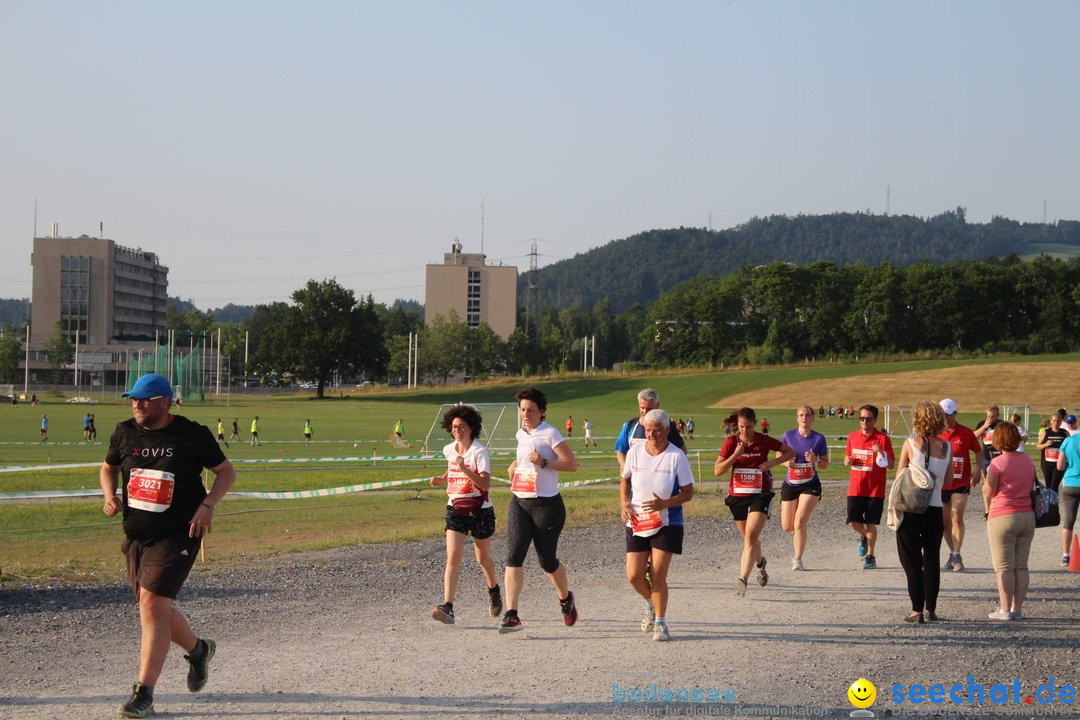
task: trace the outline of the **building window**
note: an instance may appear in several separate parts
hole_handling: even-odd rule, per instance
[[[481,274],[479,270],[469,269],[468,274],[467,299],[467,307],[466,320],[468,327],[473,328],[478,326],[480,322],[480,294]]]
[[[76,343],[85,345],[87,341],[89,306],[89,278],[90,258],[86,256],[61,256],[61,324],[71,341]]]

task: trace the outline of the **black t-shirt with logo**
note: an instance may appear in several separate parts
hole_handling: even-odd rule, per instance
[[[186,526],[207,494],[201,479],[202,469],[216,467],[227,460],[209,429],[182,416],[172,416],[172,423],[159,430],[143,430],[133,418],[118,424],[110,440],[106,463],[122,469],[121,483],[124,503],[124,530],[128,537],[137,540],[148,540],[164,536]],[[136,472],[138,484],[140,474],[150,476],[149,484],[155,488],[150,493],[159,493],[145,501],[134,500],[135,504],[156,509],[152,511],[132,506],[129,484],[133,470],[148,470],[147,474]],[[171,483],[171,497],[157,489],[161,483]]]
[[[1058,451],[1064,440],[1069,436],[1069,432],[1062,428],[1055,430],[1048,428],[1043,433],[1043,441],[1050,440],[1051,444],[1047,448],[1043,448],[1041,452],[1041,458],[1042,462],[1056,462],[1058,454],[1057,452],[1052,453],[1053,459],[1046,458],[1047,450],[1053,450]]]

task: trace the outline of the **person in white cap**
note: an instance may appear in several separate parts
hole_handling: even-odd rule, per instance
[[[945,416],[945,426],[939,437],[949,443],[952,449],[951,466],[942,490],[944,538],[949,549],[949,557],[944,566],[946,570],[962,573],[965,569],[961,555],[961,549],[965,533],[964,514],[972,487],[978,485],[982,478],[982,466],[979,460],[983,448],[973,431],[957,422],[957,405],[954,400],[947,398],[939,402]],[[970,461],[973,454],[976,462]]]

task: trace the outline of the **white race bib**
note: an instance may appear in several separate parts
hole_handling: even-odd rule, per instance
[[[535,469],[531,468],[520,468],[515,470],[512,480],[511,486],[511,490],[517,497],[528,498],[533,498],[537,497],[536,484],[537,474]]]
[[[869,472],[873,471],[874,461],[874,451],[870,449],[853,449],[851,455],[851,469],[856,471]]]
[[[762,492],[763,487],[764,471],[758,468],[734,468],[732,476],[732,494],[742,495],[757,494]]]
[[[788,469],[788,474],[787,479],[789,484],[794,485],[804,484],[814,478],[815,472],[813,465],[809,463],[793,463]]]
[[[643,537],[647,537],[657,534],[663,525],[660,512],[654,511],[652,512],[639,512],[631,514],[630,519],[631,528],[635,536]]]
[[[175,481],[175,476],[168,472],[142,468],[133,468],[130,474],[128,485],[128,505],[133,508],[150,512],[161,513],[166,511],[172,503]]]

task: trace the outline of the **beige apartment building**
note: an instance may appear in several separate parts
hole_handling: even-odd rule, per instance
[[[168,279],[168,268],[162,265],[155,253],[124,247],[109,239],[88,237],[56,237],[35,237],[31,256],[32,274],[32,299],[30,349],[30,369],[34,376],[49,367],[43,350],[59,321],[72,342],[80,346],[80,367],[87,366],[98,373],[107,384],[121,383],[128,352],[135,344],[152,347],[156,332],[165,335]]]
[[[451,252],[444,254],[443,264],[427,264],[426,272],[425,319],[430,325],[439,314],[447,318],[452,310],[471,327],[475,327],[485,321],[500,338],[507,341],[516,326],[517,296],[517,267],[486,264],[486,256],[481,253],[463,253],[461,241],[454,239]]]

